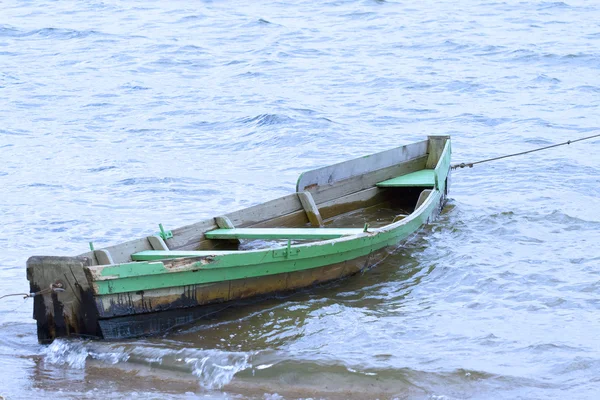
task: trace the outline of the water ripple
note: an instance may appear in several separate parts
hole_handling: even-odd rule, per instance
[[[109,245],[152,234],[162,220],[170,229],[291,193],[300,172],[436,135],[452,134],[454,161],[475,161],[588,136],[597,131],[599,8],[594,2],[414,2],[336,1],[262,2],[236,7],[226,2],[101,3],[21,2],[4,6],[0,28],[0,95],[1,213],[3,222],[0,294],[29,291],[23,265],[32,254],[73,255],[86,251],[90,242]],[[15,298],[0,303],[0,372],[6,377],[0,396],[19,398],[37,396],[69,398],[175,398],[201,396],[213,398],[390,398],[471,399],[556,398],[595,399],[600,344],[598,340],[600,210],[598,139],[453,172],[450,203],[439,218],[372,270],[342,282],[245,307],[227,309],[213,319],[152,340],[108,343],[60,340],[52,348],[37,345],[31,303]]]

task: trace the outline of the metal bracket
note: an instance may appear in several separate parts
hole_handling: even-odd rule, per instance
[[[287,258],[295,256],[296,256],[300,253],[300,249],[298,248],[292,248],[291,245],[291,240],[288,240],[286,248],[273,250],[272,254],[274,258],[280,258],[278,257]]]
[[[160,232],[157,234],[164,240],[174,237],[173,236],[172,231],[165,231],[162,224],[161,223],[159,224]]]

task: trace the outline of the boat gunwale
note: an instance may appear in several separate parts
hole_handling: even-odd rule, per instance
[[[260,263],[252,261],[247,263],[231,265],[220,265],[219,261],[226,257],[246,255],[256,257],[262,256],[262,263],[271,254],[285,250],[287,246],[240,251],[236,250],[216,252],[214,255],[166,258],[147,261],[139,261],[117,264],[91,266],[85,267],[94,278],[91,282],[107,281],[152,275],[167,274],[194,271],[199,269],[206,270],[214,270],[243,267]],[[421,217],[435,203],[440,200],[440,193],[436,190],[429,194],[428,199],[416,210],[404,219],[388,225],[358,234],[345,236],[340,238],[304,243],[290,247],[299,251],[298,255],[293,257],[293,261],[309,259],[323,256],[308,254],[300,250],[309,248],[333,246],[367,238],[375,239],[382,234],[392,234],[406,225]],[[149,265],[161,266],[165,269],[159,273],[138,274],[130,276],[102,275],[102,271],[117,268],[140,266],[144,264]],[[186,260],[190,262],[173,267],[168,267],[164,264],[178,264]],[[421,225],[407,234],[415,233]],[[374,245],[369,243],[364,246],[356,246],[361,248]],[[272,259],[268,262],[276,262],[279,260]]]
[[[426,200],[417,208],[403,219],[377,228],[372,228],[360,233],[345,235],[338,238],[321,240],[291,245],[292,248],[297,248],[310,247],[323,244],[324,245],[337,242],[342,242],[366,236],[373,236],[380,233],[388,232],[407,224],[416,218],[424,211],[421,210],[432,202],[436,192],[441,194],[440,190],[436,188],[428,195]],[[215,250],[215,255],[222,256],[233,254],[265,252],[276,250],[286,249],[286,244],[279,247],[272,247],[264,249],[238,250]],[[451,150],[449,142],[447,142],[444,147],[441,157],[436,166],[436,169],[449,159]],[[188,257],[176,257],[153,260],[154,261],[190,258],[194,256]],[[204,252],[211,252],[211,250],[204,250]],[[120,265],[125,263],[121,263],[116,265]],[[205,257],[210,257],[210,254]],[[204,256],[198,256],[201,258]],[[177,250],[172,251],[177,252]]]
[[[300,252],[294,260],[314,258],[316,256],[301,252],[301,250],[316,247],[322,247],[344,243],[368,237],[375,238],[381,234],[395,231],[421,217],[433,202],[438,202],[442,195],[440,190],[434,188],[422,204],[406,217],[398,221],[360,233],[343,236],[338,238],[314,241],[307,243],[301,243],[288,246],[284,245],[276,247],[246,250],[206,250],[202,251],[210,254],[200,256],[168,257],[153,260],[135,261],[105,265],[97,265],[84,267],[89,271],[93,281],[104,281],[130,278],[130,276],[102,275],[103,270],[145,264],[151,264],[162,265],[165,269],[164,273],[171,273],[184,272],[200,268],[205,269],[238,268],[247,265],[254,265],[255,263],[228,265],[219,265],[219,260],[226,257],[243,255],[258,256],[262,254],[264,260],[269,254],[273,255],[277,252],[288,249],[293,249]],[[450,146],[447,141],[436,168],[450,157]],[[186,260],[191,262],[174,268],[167,268],[163,263],[181,262]],[[177,249],[172,251],[177,254]],[[134,275],[138,277],[146,275]]]

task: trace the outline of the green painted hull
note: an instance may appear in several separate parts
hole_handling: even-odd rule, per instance
[[[450,162],[450,141],[444,139],[429,173],[432,188],[422,192],[412,212],[399,221],[365,231],[357,229],[295,228],[238,229],[245,235],[265,235],[289,239],[301,233],[303,240],[313,235],[326,237],[330,235],[333,239],[297,244],[255,250],[217,249],[221,244],[232,245],[240,242],[224,240],[232,230],[218,226],[216,231],[209,221],[194,249],[174,245],[182,235],[176,231],[173,238],[150,238],[150,244],[157,243],[164,250],[149,249],[128,243],[116,248],[122,253],[130,251],[125,262],[114,263],[112,257],[119,254],[114,247],[66,259],[34,257],[28,261],[28,278],[36,291],[50,283],[78,289],[38,297],[35,309],[39,342],[49,342],[59,336],[79,336],[114,339],[161,333],[204,317],[233,304],[311,286],[349,276],[374,265],[438,214],[445,203]],[[289,213],[252,222],[254,226],[273,224],[301,223],[321,209],[326,218],[330,209],[341,213],[358,205],[376,203],[380,196],[395,197],[395,188],[378,188],[373,183],[364,188],[355,183],[366,179],[362,176],[345,178],[340,185],[318,186],[320,175],[332,173],[326,169],[301,177],[299,184],[304,181],[319,203],[314,203],[311,209],[300,213],[292,203]],[[425,162],[436,150],[431,143],[427,144],[428,153],[421,154],[424,144],[420,143],[402,151],[416,154],[401,155],[407,159],[400,166],[410,172],[426,167]],[[400,168],[390,163],[367,173],[371,180],[387,180]],[[343,194],[332,200],[319,198],[333,192]],[[74,267],[80,271],[73,281],[67,277]],[[240,211],[238,215],[254,215],[256,208]],[[349,194],[344,194],[352,184],[358,188]],[[230,219],[220,217],[220,221],[231,224]],[[281,199],[278,204],[288,205],[289,201]]]
[[[340,240],[329,240],[316,243],[293,246],[289,249],[283,248],[239,252],[233,251],[203,257],[186,259],[179,265],[173,267],[161,261],[151,261],[121,264],[103,268],[99,274],[93,275],[95,294],[102,295],[123,293],[178,286],[194,285],[258,277],[315,268],[346,261],[361,257],[388,246],[395,246],[415,232],[424,224],[437,214],[441,207],[442,196],[436,191],[420,212],[410,216],[410,220],[379,230],[375,230]],[[172,258],[179,259],[180,252],[175,252]]]
[[[174,268],[166,261],[148,262],[141,268],[132,269],[115,266],[106,271],[105,281],[95,281],[97,295],[96,300],[101,317],[100,322],[104,339],[111,339],[156,334],[210,315],[220,310],[226,310],[228,301],[235,305],[243,304],[244,300],[261,298],[339,279],[355,274],[376,264],[389,254],[388,250],[397,246],[437,215],[443,204],[443,198],[437,191],[423,207],[421,211],[411,216],[410,221],[375,232],[367,233],[338,242],[329,241],[311,245],[292,247],[290,256],[285,256],[282,249],[254,251],[241,254],[222,254],[212,257],[209,264],[202,260],[183,260]],[[142,270],[144,274],[136,273]]]

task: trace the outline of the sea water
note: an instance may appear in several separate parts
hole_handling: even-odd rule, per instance
[[[155,233],[159,223],[170,229],[291,193],[300,172],[424,139],[428,135],[452,135],[453,162],[471,162],[597,134],[600,97],[600,5],[593,1],[544,2],[490,1],[231,1],[7,1],[0,3],[0,295],[28,291],[24,262],[32,255],[75,255],[85,252],[90,241],[98,248]],[[48,347],[37,344],[31,301],[16,296],[0,300],[0,395],[6,398],[255,399],[597,399],[600,395],[600,139],[454,171],[449,202],[441,216],[375,269],[334,284],[231,310],[208,322],[189,326],[162,337],[110,342],[59,339]]]

